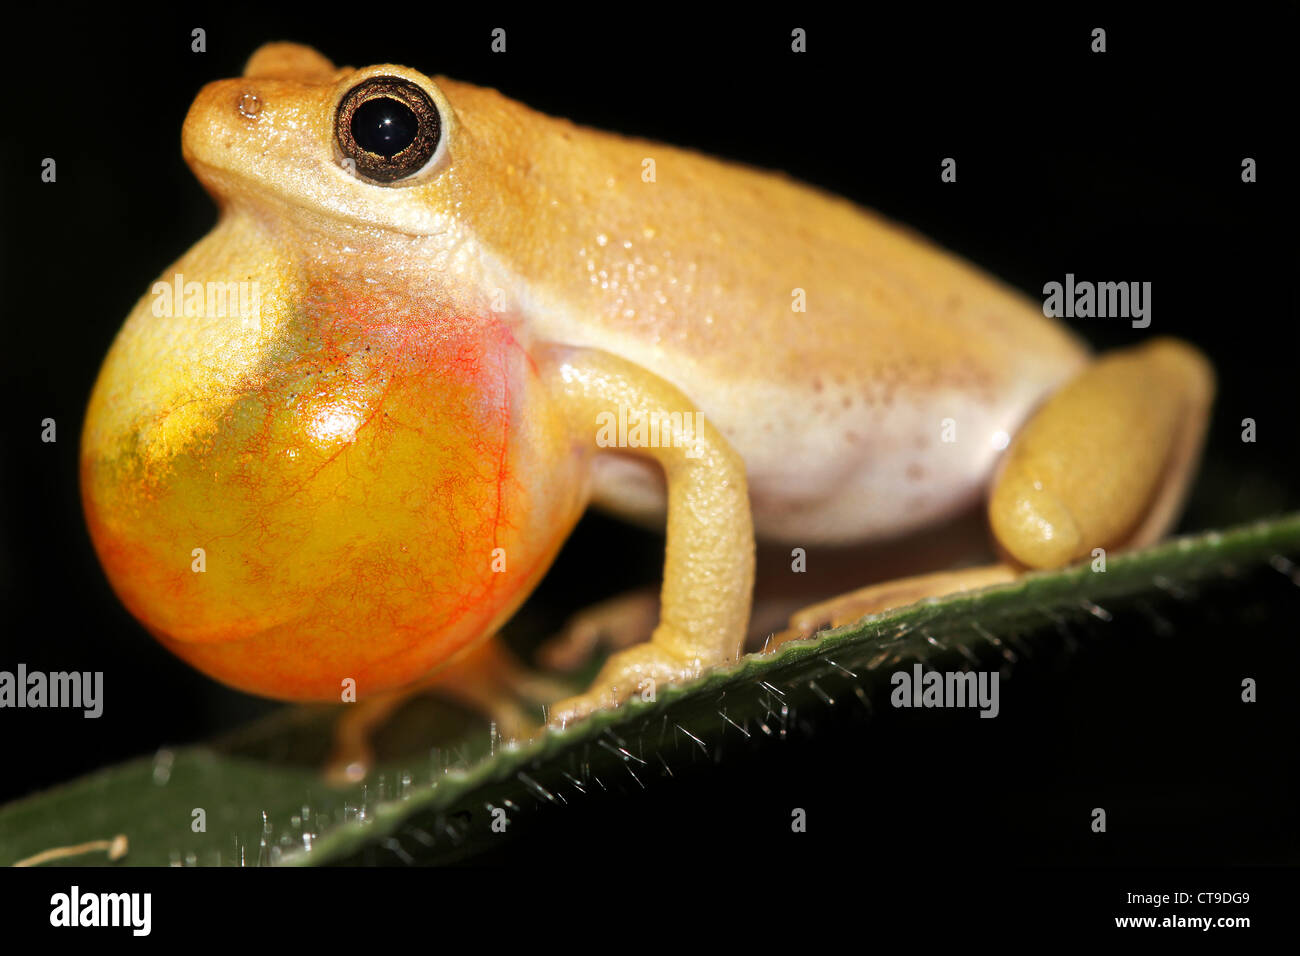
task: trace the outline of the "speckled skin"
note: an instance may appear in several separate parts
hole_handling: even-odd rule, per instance
[[[644,364],[685,391],[746,460],[757,533],[801,542],[860,541],[917,527],[971,503],[985,486],[997,453],[989,439],[999,430],[1012,435],[1034,405],[1083,366],[1087,355],[1076,339],[1043,316],[1040,306],[876,215],[787,178],[670,147],[572,127],[489,92],[438,79],[474,149],[467,194],[511,197],[495,209],[527,212],[503,217],[483,210],[472,231],[496,264],[507,264],[502,280],[519,298],[535,335],[551,341],[596,346]],[[598,490],[599,499],[618,508],[656,510],[658,482],[618,468]],[[957,416],[974,440],[943,446],[938,441],[941,420]],[[807,312],[792,311],[792,291],[806,290]],[[645,157],[655,160],[655,183],[640,179]]]
[[[370,75],[421,76],[400,66],[321,72],[319,82],[238,79],[209,84],[196,101],[185,129],[185,153],[209,187],[227,192],[230,174],[256,177],[259,205],[276,198],[302,206],[282,214],[309,220],[324,215],[327,237],[344,231],[363,249],[371,226],[414,234],[403,246],[380,253],[472,295],[501,288],[522,340],[593,346],[626,357],[681,387],[747,462],[757,533],[807,543],[870,540],[927,524],[972,503],[985,487],[998,451],[989,440],[998,430],[1012,435],[1032,407],[1088,361],[1084,347],[1035,303],[879,216],[791,179],[665,145],[607,134],[547,116],[492,91],[436,77],[433,92],[451,108],[446,161],[416,185],[381,190],[347,175],[330,152],[333,107],[346,89]],[[663,511],[662,481],[653,467],[622,458],[605,460],[596,473],[596,499],[620,512],[652,516]],[[231,105],[249,89],[265,103],[255,130]],[[955,416],[974,439],[940,445],[940,421]],[[806,290],[807,312],[791,310],[795,288]],[[646,158],[655,160],[655,182],[641,179]]]
[[[1074,379],[1027,452],[1003,455],[1005,538],[1046,564],[1075,558],[1102,531],[1111,538],[1133,529],[1158,483],[1180,428],[1185,453],[1201,434],[1181,423],[1209,401],[1206,389],[1182,391],[1203,369],[1184,347],[1165,346],[1090,379],[1088,352],[1034,303],[878,216],[791,180],[671,147],[575,127],[485,90],[394,65],[340,70],[308,48],[274,43],[255,53],[243,77],[204,86],[183,125],[183,155],[222,210],[218,225],[162,276],[205,282],[258,281],[261,324],[158,312],[152,295],[140,299],[109,354],[92,397],[83,438],[82,481],[89,527],[111,581],[127,605],[167,646],[216,678],[257,693],[293,699],[338,699],[340,680],[354,678],[362,695],[412,685],[489,637],[536,585],[589,500],[641,519],[667,513],[668,538],[661,620],[651,641],[614,656],[587,695],[556,705],[559,723],[629,696],[643,679],[682,680],[740,653],[753,585],[753,532],[802,544],[874,540],[920,526],[967,507],[990,487],[1003,433],[1014,437],[1044,398]],[[348,171],[333,129],[339,100],[361,80],[382,75],[410,80],[430,96],[443,122],[439,148],[423,171],[387,186]],[[597,416],[621,404],[705,415],[694,456],[674,447],[603,453],[594,440]],[[1168,398],[1144,455],[1128,456],[1122,431],[1133,402],[1113,402],[1104,427],[1075,432],[1076,450],[1053,441],[1104,389],[1144,398],[1156,383]],[[1101,481],[1068,479],[1089,462],[1128,462]],[[199,574],[189,564],[193,547],[206,548],[208,568]],[[945,418],[956,423],[958,441],[940,441]],[[1039,475],[1065,475],[1057,494]]]

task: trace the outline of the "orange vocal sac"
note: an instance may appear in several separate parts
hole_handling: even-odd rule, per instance
[[[173,652],[219,680],[250,692],[287,699],[338,700],[343,682],[351,678],[363,694],[415,681],[490,631],[512,612],[540,576],[581,509],[575,500],[543,503],[527,477],[563,452],[557,430],[524,429],[512,409],[536,391],[535,369],[506,326],[494,316],[413,308],[410,297],[378,291],[358,296],[353,284],[312,280],[274,314],[274,329],[254,335],[232,332],[229,320],[158,316],[142,301],[115,342],[93,394],[83,439],[82,486],[90,532],[109,578],[127,607]]]

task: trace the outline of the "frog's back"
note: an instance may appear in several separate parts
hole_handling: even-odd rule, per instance
[[[748,464],[759,530],[782,537],[850,540],[902,531],[953,512],[980,492],[996,457],[1001,433],[1012,434],[1033,406],[1086,362],[1086,350],[1072,335],[1043,316],[1037,304],[914,234],[866,210],[794,180],[663,145],[589,130],[535,113],[492,92],[442,81],[469,135],[500,161],[528,227],[521,236],[516,219],[480,217],[479,237],[502,262],[508,261],[530,328],[544,339],[603,348],[637,361],[681,387],[731,440]],[[604,495],[625,510],[640,511],[636,489]],[[611,484],[627,486],[636,477],[619,469]]]

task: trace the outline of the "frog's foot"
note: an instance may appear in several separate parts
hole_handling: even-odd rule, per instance
[[[562,631],[539,648],[537,658],[540,664],[550,670],[569,671],[581,666],[599,647],[619,651],[650,640],[659,616],[659,597],[653,589],[642,589],[617,596],[582,610],[569,619]]]
[[[789,641],[811,637],[820,630],[852,623],[866,616],[909,605],[925,599],[1007,583],[1016,579],[1019,572],[1009,564],[1000,563],[991,565],[916,576],[872,585],[805,608],[792,616],[788,628],[772,636],[763,649],[769,652]]]
[[[502,740],[527,740],[541,730],[540,707],[572,691],[572,686],[535,673],[525,667],[495,638],[423,681],[405,688],[376,695],[348,706],[336,725],[334,750],[326,765],[325,775],[329,782],[340,785],[357,782],[365,777],[376,764],[372,741],[375,732],[407,701],[422,694],[432,692],[456,701],[491,722],[496,736]]]
[[[655,631],[652,640],[615,654],[604,665],[587,692],[560,701],[550,709],[549,724],[554,728],[563,728],[599,710],[616,707],[634,695],[646,700],[653,700],[659,687],[690,680],[700,675],[712,662],[703,661],[698,655],[689,656],[674,649],[675,639],[667,635],[661,624]]]

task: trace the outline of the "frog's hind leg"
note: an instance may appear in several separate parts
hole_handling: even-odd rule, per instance
[[[448,697],[491,720],[499,737],[505,740],[530,738],[541,728],[541,721],[531,716],[524,703],[547,704],[573,691],[569,686],[528,670],[494,637],[426,679],[410,686],[370,696],[348,706],[335,726],[333,751],[323,772],[330,783],[343,784],[361,781],[374,766],[375,756],[372,741],[375,734],[400,707],[412,698],[431,692]]]
[[[1036,568],[1057,568],[1090,554],[1094,548],[1128,548],[1144,546],[1161,538],[1177,519],[1199,459],[1214,390],[1213,374],[1207,360],[1190,345],[1163,337],[1144,346],[1107,355],[1096,361],[1043,405],[1020,432],[1004,458],[989,503],[989,519],[998,547],[1018,564]]]
[[[1211,366],[1199,352],[1178,340],[1160,338],[1144,346],[1107,355],[1094,362],[1041,406],[1017,435],[1001,462],[989,501],[988,515],[996,546],[1004,558],[1001,563],[886,582],[806,608],[792,617],[789,629],[774,636],[768,647],[810,635],[822,627],[846,624],[865,616],[933,597],[1010,582],[1026,569],[1059,568],[1091,555],[1095,549],[1120,550],[1146,546],[1166,534],[1178,518],[1199,458],[1214,390]]]

